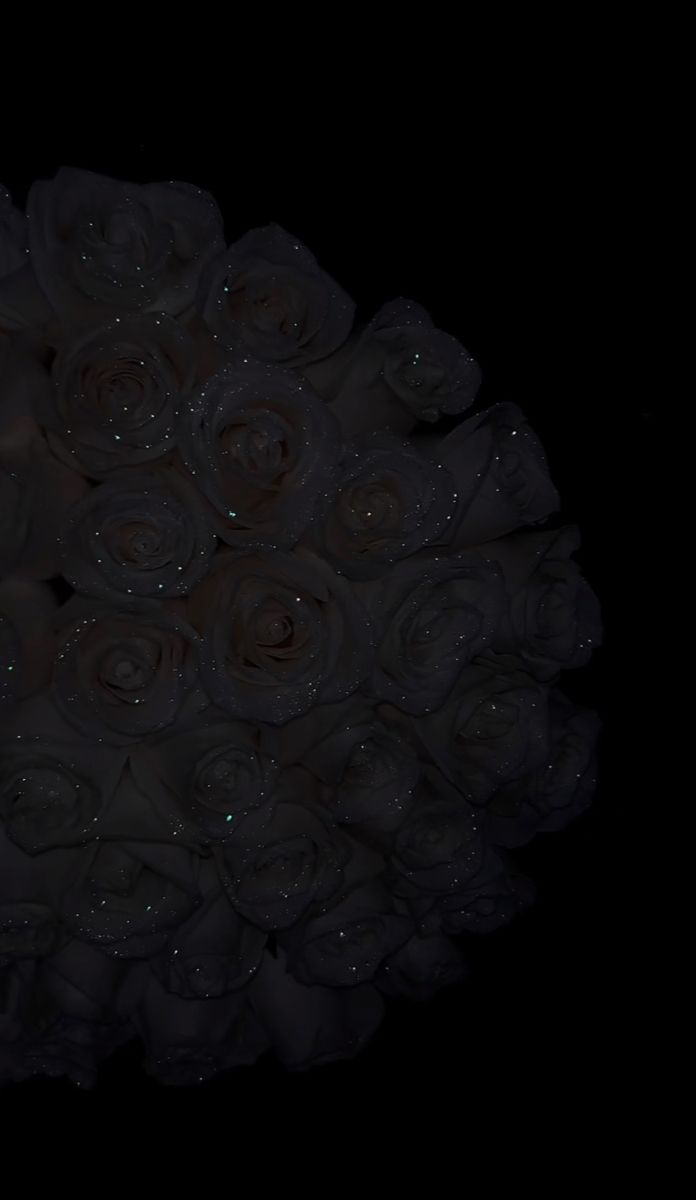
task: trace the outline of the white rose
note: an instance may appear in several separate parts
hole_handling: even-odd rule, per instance
[[[186,848],[162,843],[99,843],[80,854],[79,859],[62,897],[62,919],[67,930],[76,938],[102,947],[104,952],[115,957],[149,957],[163,948],[171,931],[179,927],[200,901],[195,859]]]
[[[171,467],[157,466],[146,473],[143,469],[126,469],[111,475],[108,481],[90,490],[85,498],[66,512],[60,531],[61,571],[71,586],[85,594],[114,598],[115,594],[162,598],[186,594],[205,574],[218,542],[208,523],[206,510],[197,492],[180,473]]]
[[[346,434],[356,434],[369,430],[386,429],[396,433],[409,433],[419,421],[435,422],[442,416],[462,413],[472,403],[481,382],[481,371],[470,353],[454,337],[435,328],[427,311],[410,300],[399,299],[384,305],[365,329],[354,345],[352,356],[344,368],[341,383],[331,404]]]
[[[441,555],[425,552],[398,563],[380,580],[361,588],[360,594],[374,623],[378,639],[373,674],[363,687],[375,699],[388,702],[405,712],[421,714],[438,708],[451,689],[461,669],[489,647],[505,612],[505,598],[501,571],[491,556],[472,553]]]
[[[214,849],[221,882],[235,910],[248,921],[264,930],[285,929],[299,920],[308,910],[317,911],[338,891],[343,881],[343,869],[350,857],[350,843],[318,813],[298,804],[282,803],[276,806],[265,822],[251,825],[257,836],[232,838],[229,843]]]
[[[102,319],[113,312],[160,311],[178,316],[191,309],[202,269],[223,246],[222,223],[216,203],[209,194],[186,183],[171,182],[140,185],[112,179],[88,171],[62,167],[52,181],[37,181],[30,187],[27,205],[31,262],[40,287],[61,319]]]
[[[123,763],[123,754],[110,748],[88,742],[58,740],[34,733],[17,736],[0,744],[0,816],[9,838],[28,854],[37,854],[51,848],[81,845],[100,836],[102,832],[100,820],[116,789]]]
[[[242,348],[260,361],[280,363],[298,367],[329,355],[345,341],[351,330],[355,306],[350,298],[319,266],[310,251],[297,239],[274,223],[266,227],[250,230],[211,265],[202,281],[199,302],[204,321],[217,341],[225,348],[235,350]]]
[[[188,600],[188,618],[202,636],[201,676],[211,700],[234,717],[279,725],[309,710],[315,703],[333,703],[353,693],[372,668],[372,629],[367,615],[347,583],[320,558],[302,547],[286,552],[235,553],[231,551],[220,553],[207,578],[194,588]]]
[[[247,986],[260,964],[267,936],[264,932],[245,920],[232,908],[227,897],[215,887],[192,914],[171,936],[165,949],[152,963],[152,968],[168,991],[190,999],[219,997]]]
[[[481,658],[463,670],[444,704],[436,711],[410,721],[415,735],[447,778],[475,805],[484,805],[498,788],[521,777],[547,759],[549,740],[548,693],[533,677],[505,662],[500,666]]]
[[[440,440],[414,435],[413,442],[450,471],[458,490],[457,509],[443,536],[436,544],[458,549],[479,545],[526,525],[540,523],[560,506],[559,496],[550,478],[542,446],[517,405],[502,402],[466,420]]]
[[[133,749],[130,755],[130,769],[143,801],[155,808],[160,828],[176,831],[178,840],[201,846],[211,842],[225,841],[236,834],[239,822],[251,812],[273,803],[278,773],[277,731],[271,726],[232,720],[224,713],[208,707],[193,725],[172,737],[161,736]]]
[[[142,314],[117,320],[105,326],[65,340],[52,366],[53,389],[41,397],[40,414],[52,448],[66,463],[83,474],[98,480],[119,468],[148,463],[166,456],[175,446],[174,426],[175,410],[182,396],[188,394],[194,375],[192,344],[185,330],[174,321],[162,315]]]
[[[52,689],[54,700],[64,717],[83,735],[119,745],[135,742],[174,723],[186,711],[192,715],[207,703],[198,683],[198,638],[194,629],[153,601],[142,601],[114,610],[96,600],[88,604],[75,597],[61,612],[61,629],[53,668]]]
[[[381,578],[390,564],[408,557],[429,544],[439,542],[446,534],[457,500],[456,486],[450,473],[440,465],[432,463],[405,439],[385,432],[350,439],[345,447],[334,488],[320,500],[313,523],[304,539],[307,544],[317,548],[334,566],[351,579]]]
[[[339,823],[356,827],[373,842],[380,844],[387,835],[401,824],[413,801],[421,771],[416,749],[397,729],[382,722],[371,705],[359,694],[342,703],[316,706],[309,713],[286,724],[280,729],[281,765],[299,764],[320,782],[322,803]]]
[[[577,668],[588,662],[593,652],[601,643],[602,632],[599,602],[570,556],[580,547],[578,527],[568,526],[560,530],[538,533],[524,533],[497,540],[484,548],[501,566],[509,598],[506,618],[497,631],[494,646],[496,652],[516,653],[536,677],[546,681],[555,679],[561,670]]]
[[[179,452],[197,487],[209,502],[216,531],[225,542],[238,548],[268,545],[290,547],[297,542],[311,520],[320,494],[333,494],[335,469],[341,452],[339,424],[307,384],[293,371],[241,362],[227,367],[210,378],[199,392],[182,403],[178,411],[177,432]]]

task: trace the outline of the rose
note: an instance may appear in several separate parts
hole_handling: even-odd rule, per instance
[[[559,507],[559,496],[550,478],[541,444],[516,404],[498,404],[464,421],[433,446],[430,440],[414,435],[413,442],[448,468],[458,487],[458,499],[456,511],[442,538],[436,544],[458,549],[474,546],[497,538],[522,526],[541,522]]]
[[[501,566],[510,598],[506,623],[496,633],[495,650],[518,653],[528,669],[540,680],[553,680],[561,669],[580,667],[588,661],[595,647],[600,644],[602,632],[599,605],[596,597],[570,558],[580,545],[578,527],[570,526],[557,531],[517,535],[494,542],[487,549]]]
[[[181,395],[186,394],[193,380],[192,345],[185,330],[164,315],[144,314],[115,322],[64,343],[52,365],[53,389],[36,404],[53,450],[67,463],[95,480],[118,468],[135,465],[161,458],[174,447],[174,412]]]
[[[164,597],[186,594],[205,574],[217,543],[197,494],[180,474],[170,468],[156,467],[149,472],[128,470],[113,474],[108,481],[92,489],[83,500],[66,513],[60,537],[62,573],[73,587],[84,593],[105,597],[118,593]]]
[[[9,275],[25,265],[27,256],[27,224],[26,217],[17,209],[13,207],[10,194],[4,186],[0,183],[0,278]]]
[[[236,833],[238,823],[249,813],[273,802],[278,768],[277,731],[267,726],[230,720],[225,714],[208,708],[196,725],[171,738],[158,738],[150,745],[137,747],[130,755],[130,767],[139,791],[156,810],[159,823],[177,830],[179,837],[200,844],[227,839]]]
[[[44,904],[28,902],[0,903],[0,968],[5,967],[16,959],[27,958],[42,958],[51,953],[59,940],[59,930],[55,914]]]
[[[175,181],[142,185],[114,180],[91,172],[62,167],[52,181],[34,181],[27,200],[31,262],[41,289],[62,319],[94,319],[95,314],[160,310],[177,316],[191,308],[202,269],[224,244],[221,217],[212,196],[200,189]]]
[[[308,249],[278,225],[273,224],[248,232],[212,264],[202,280],[199,303],[204,321],[217,340],[229,350],[242,347],[257,359],[266,362],[281,362],[298,367],[326,357],[344,343],[351,329],[355,306],[345,292],[321,269]]]
[[[123,842],[119,844],[102,843],[81,852],[77,858],[79,877],[65,890],[62,900],[62,919],[68,931],[80,940],[100,946],[104,952],[115,957],[149,957],[163,948],[170,932],[186,919],[200,899],[195,872],[195,862],[189,851],[181,847],[159,843]]]
[[[389,702],[407,713],[422,714],[438,707],[450,691],[460,670],[490,644],[503,616],[505,600],[500,569],[490,557],[470,552],[466,554],[441,556],[430,553],[417,554],[396,566],[362,595],[379,636],[373,673],[364,687],[375,698]]]
[[[412,937],[382,964],[376,976],[376,983],[382,992],[390,996],[422,1000],[429,999],[442,988],[463,982],[466,974],[466,964],[461,950],[447,937],[438,932],[427,936],[417,933]]]
[[[413,809],[396,834],[388,863],[387,878],[394,893],[407,899],[424,893],[435,894],[461,888],[476,877],[484,864],[486,853],[480,816],[442,776],[439,771],[427,766]]]
[[[499,787],[520,778],[546,760],[548,749],[548,699],[546,690],[523,671],[482,659],[463,670],[443,706],[435,712],[410,721],[416,736],[445,775],[474,805],[484,805]]]
[[[548,761],[520,780],[503,788],[493,796],[484,816],[487,837],[498,844],[513,847],[527,843],[537,832],[556,831],[564,828],[591,805],[596,783],[596,748],[600,727],[600,720],[596,713],[575,706],[558,691],[551,692],[550,718],[550,751]]]
[[[276,958],[265,952],[261,967],[252,981],[249,991],[251,1005],[267,1035],[280,1062],[289,1070],[303,1070],[313,1066],[354,1057],[375,1033],[384,1015],[384,1002],[376,988],[369,984],[340,989],[313,985],[307,988],[288,972],[285,953],[279,948]]]
[[[50,677],[50,664],[55,642],[52,625],[57,602],[47,585],[10,577],[0,580],[0,712],[44,687]]]
[[[94,601],[92,606],[68,605],[62,612],[64,624],[60,631],[58,651],[53,667],[52,686],[55,702],[67,720],[85,736],[99,738],[116,745],[132,742],[172,724],[178,717],[201,706],[204,702],[197,684],[197,635],[191,627],[152,601],[143,601],[121,610],[112,610]]]
[[[213,889],[202,903],[171,937],[166,948],[152,964],[153,969],[167,990],[188,999],[202,999],[222,996],[247,986],[260,964],[267,935],[262,931],[242,918],[234,911],[225,895]]]
[[[337,422],[318,398],[293,372],[240,364],[227,368],[210,378],[198,394],[181,405],[178,416],[177,433],[182,458],[214,510],[217,531],[224,541],[241,548],[250,545],[293,546],[310,522],[319,494],[333,491],[333,474],[340,455],[340,437]]]
[[[315,544],[332,563],[351,579],[381,578],[387,565],[409,556],[443,535],[455,506],[457,493],[453,479],[441,466],[433,465],[406,440],[384,433],[354,439],[347,444],[337,482],[337,492],[326,497],[320,503],[314,528],[308,532],[309,544]]]
[[[100,817],[114,794],[122,766],[122,755],[101,749],[96,762],[94,744],[48,740],[41,736],[22,736],[0,746],[0,816],[10,839],[28,854],[36,854],[51,848],[81,845],[101,835]]]
[[[283,937],[282,942],[288,953],[288,969],[304,985],[319,984],[332,987],[353,986],[371,981],[382,962],[410,937],[414,928],[412,918],[398,908],[399,903],[380,882],[374,881],[355,889],[329,910],[307,920]]]
[[[420,765],[416,751],[408,741],[378,719],[374,710],[361,698],[354,697],[343,703],[316,707],[310,713],[283,726],[281,732],[281,764],[299,763],[322,783],[323,803],[339,823],[358,826],[374,842],[381,842],[383,836],[398,826],[412,802],[420,774]]]
[[[411,301],[399,299],[383,305],[358,339],[332,405],[346,434],[355,434],[370,429],[385,428],[397,433],[409,433],[418,421],[435,422],[440,416],[462,413],[472,402],[481,383],[481,371],[472,356],[454,337],[435,328],[427,310]]]
[[[287,929],[310,909],[314,910],[331,898],[342,884],[344,867],[350,857],[350,844],[343,836],[329,827],[319,814],[295,803],[281,803],[276,806],[266,822],[257,826],[252,824],[256,837],[241,837],[214,849],[221,883],[234,909],[249,922],[264,930]]]
[[[200,675],[212,700],[232,716],[281,724],[311,708],[314,703],[333,703],[354,692],[370,670],[372,629],[366,614],[346,583],[317,556],[302,547],[287,553],[219,554],[207,579],[194,588],[188,602],[189,620],[203,635]]]

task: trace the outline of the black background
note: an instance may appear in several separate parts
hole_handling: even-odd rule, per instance
[[[540,886],[537,906],[503,931],[472,942],[469,981],[424,1005],[391,1003],[381,1032],[357,1060],[289,1076],[269,1061],[193,1091],[159,1088],[139,1074],[140,1051],[124,1051],[103,1070],[97,1092],[77,1097],[66,1082],[38,1081],[15,1088],[13,1105],[54,1098],[74,1109],[142,1098],[160,1108],[213,1108],[242,1095],[246,1104],[284,1108],[329,1105],[346,1093],[394,1104],[400,1096],[422,1108],[505,1125],[532,1108],[543,1124],[554,1110],[559,1121],[589,1091],[592,1106],[623,1104],[641,1070],[632,1015],[645,982],[646,960],[637,947],[646,930],[634,841],[641,822],[641,689],[630,669],[637,645],[645,642],[643,602],[626,583],[640,547],[652,534],[650,507],[651,447],[657,421],[651,403],[629,381],[629,363],[619,332],[625,313],[627,238],[622,205],[617,201],[615,144],[574,104],[515,113],[473,129],[452,100],[447,122],[391,120],[346,123],[329,135],[299,138],[286,129],[257,141],[249,134],[233,147],[204,123],[196,134],[163,133],[163,124],[133,119],[99,138],[78,124],[69,135],[33,139],[29,148],[0,160],[0,178],[21,205],[33,178],[50,177],[63,162],[135,181],[180,178],[209,189],[221,204],[230,241],[250,227],[274,219],[309,245],[323,266],[358,300],[361,317],[400,294],[428,307],[438,325],[463,341],[484,369],[480,402],[515,401],[541,437],[567,520],[579,523],[584,544],[579,559],[603,606],[606,642],[591,665],[564,680],[571,698],[598,709],[604,721],[599,788],[594,809],[561,834],[546,835],[518,854],[521,866]]]

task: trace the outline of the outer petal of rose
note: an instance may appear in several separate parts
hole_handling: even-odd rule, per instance
[[[301,372],[308,381],[315,392],[327,402],[335,400],[345,379],[346,373],[354,356],[360,340],[360,331],[356,330],[341,347],[323,359],[302,365]]]
[[[76,939],[71,939],[42,964],[42,974],[44,985],[64,1014],[83,1020],[105,1021],[113,1017],[117,995],[128,969],[125,963],[109,958],[96,948]]]
[[[382,429],[397,435],[408,435],[418,422],[396,399],[390,389],[380,382],[375,365],[376,357],[364,352],[362,360],[355,365],[348,382],[330,404],[330,408],[339,421],[345,438]]]
[[[41,435],[39,411],[50,394],[51,384],[49,375],[26,348],[19,349],[3,339],[0,349],[0,454],[3,460],[21,459],[22,455],[31,453],[34,444]]]
[[[56,642],[52,624],[58,605],[51,590],[46,584],[31,581],[12,576],[0,581],[0,619],[4,618],[14,632],[19,654],[17,664],[0,664],[0,669],[16,671],[13,693],[19,701],[34,694],[47,684],[50,678],[51,664]]]
[[[0,975],[3,991],[3,999],[0,1008],[0,1084],[10,1078],[14,1057],[12,1052],[16,1047],[16,1040],[22,1037],[27,1031],[30,1002],[35,989],[39,965],[36,960],[24,959],[2,969]]]
[[[38,284],[32,263],[27,262],[15,271],[0,278],[0,330],[14,331],[45,324],[52,315],[51,307]]]
[[[173,844],[197,848],[200,841],[187,831],[183,822],[172,818],[165,823],[161,814],[153,804],[147,792],[139,788],[131,770],[130,763],[126,763],[110,802],[103,811],[98,822],[98,831],[100,839],[118,842],[122,841],[155,842],[165,839],[172,840]]]
[[[567,525],[560,529],[520,533],[497,539],[477,549],[495,559],[500,565],[503,571],[508,592],[513,594],[523,587],[534,572],[543,558],[562,559],[570,558],[579,548],[581,543],[579,528],[574,525]]]
[[[251,1003],[269,1036],[276,1055],[287,1069],[299,1070],[323,1063],[354,1057],[372,1037],[380,1025],[384,1012],[384,1004],[377,989],[368,984],[341,990],[301,984],[288,973],[284,953],[279,950],[276,960],[267,952],[250,988]]]
[[[61,562],[60,547],[58,539],[64,515],[71,506],[81,500],[89,490],[88,481],[54,457],[45,440],[36,439],[28,451],[32,459],[31,470],[36,472],[36,499],[31,517],[29,536],[16,569],[18,574],[31,579],[48,579],[60,573]]]
[[[4,828],[0,827],[0,902],[30,902],[41,903],[55,909],[64,888],[67,875],[74,870],[80,853],[73,850],[53,850],[37,856],[27,855],[7,837]]]
[[[279,729],[279,753],[281,766],[304,762],[308,753],[320,745],[328,737],[343,728],[347,743],[352,743],[350,730],[355,725],[367,727],[375,714],[368,700],[361,696],[354,695],[336,703],[316,705],[310,712],[293,719]]]
[[[148,1051],[148,1071],[166,1083],[191,1084],[208,1079],[222,1071],[238,1065],[253,1063],[268,1047],[268,1040],[246,998],[246,993],[202,1000],[186,999],[166,991],[155,975],[150,973],[143,991],[141,1002],[133,1017],[133,1022]]]

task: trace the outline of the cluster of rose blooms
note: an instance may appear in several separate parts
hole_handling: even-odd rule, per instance
[[[503,402],[464,418],[442,437],[434,424],[473,405],[481,375],[469,352],[414,303],[400,299],[358,322],[354,304],[303,245],[277,225],[255,229],[226,246],[221,215],[209,194],[179,182],[134,185],[66,168],[30,188],[25,215],[0,191],[0,1079],[62,1073],[89,1087],[101,1060],[134,1035],[144,1041],[148,1069],[164,1082],[194,1082],[270,1051],[292,1069],[351,1055],[376,1031],[388,996],[424,997],[462,976],[465,934],[493,930],[529,902],[531,889],[508,855],[540,831],[560,829],[590,802],[598,720],[556,690],[561,671],[584,665],[601,636],[597,602],[571,557],[579,543],[575,527],[538,528],[559,506],[539,442],[517,406]]]

